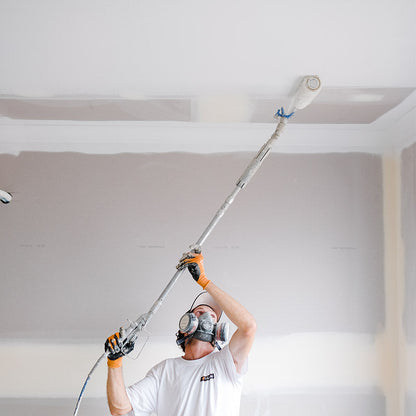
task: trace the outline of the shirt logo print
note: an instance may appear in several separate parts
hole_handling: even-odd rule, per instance
[[[202,376],[200,380],[200,382],[207,381],[212,380],[210,379],[214,379],[215,375],[214,377],[214,373],[212,373],[206,376]]]

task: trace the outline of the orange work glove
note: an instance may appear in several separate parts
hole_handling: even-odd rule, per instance
[[[109,367],[113,368],[117,368],[122,366],[122,357],[127,354],[131,352],[134,348],[134,342],[130,342],[125,345],[124,348],[122,343],[119,338],[120,338],[120,333],[118,332],[107,338],[105,345],[105,351],[108,352],[107,359],[107,363]]]
[[[194,252],[189,252],[184,254],[176,268],[181,269],[187,267],[194,280],[204,289],[210,282],[210,281],[205,274],[203,262],[203,258],[202,254],[198,254]]]

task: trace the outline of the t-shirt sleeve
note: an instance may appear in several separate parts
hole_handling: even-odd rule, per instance
[[[221,351],[217,353],[218,357],[220,358],[226,372],[229,378],[233,383],[237,384],[241,383],[242,377],[246,374],[247,370],[247,359],[245,362],[240,373],[237,371],[228,343]]]
[[[134,412],[134,416],[148,416],[155,412],[156,413],[159,387],[158,366],[152,368],[142,380],[126,388],[128,396]]]

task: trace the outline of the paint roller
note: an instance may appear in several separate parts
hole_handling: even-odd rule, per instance
[[[191,245],[190,249],[200,253],[201,247],[218,222],[232,203],[239,192],[245,187],[264,161],[267,155],[269,154],[273,144],[282,133],[289,119],[293,116],[296,111],[303,109],[309,105],[319,93],[321,89],[321,82],[318,76],[304,76],[299,85],[290,105],[288,115],[283,110],[277,113],[279,122],[274,132],[270,138],[262,147],[238,180],[233,191],[225,200],[195,244]],[[176,272],[158,298],[147,313],[142,314],[136,321],[130,321],[130,327],[120,329],[120,340],[123,346],[136,340],[139,332],[145,329],[152,317],[160,307],[170,291],[185,269],[176,270]],[[103,353],[93,366],[85,381],[78,399],[73,416],[77,415],[82,397],[83,397],[87,383],[100,362],[106,357],[107,353]]]
[[[12,195],[6,191],[0,190],[0,201],[5,204],[6,204],[10,203],[12,199]]]
[[[321,82],[318,76],[312,75],[314,76],[305,76],[300,83],[294,96],[289,108],[289,113],[306,108],[314,100],[321,90]]]
[[[266,142],[257,154],[238,181],[237,184],[241,189],[246,186],[249,181],[254,175],[261,165],[273,146],[273,144],[282,133],[288,121],[295,113],[298,110],[306,108],[315,98],[319,93],[321,89],[321,82],[318,76],[313,75],[303,77],[290,104],[288,113],[286,115],[283,108],[277,112],[275,116],[279,121],[275,131],[267,143]]]

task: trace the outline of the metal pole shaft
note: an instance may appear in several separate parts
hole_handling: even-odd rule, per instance
[[[194,247],[201,247],[214,228],[222,217],[233,202],[236,196],[242,188],[238,186],[236,186],[232,193],[228,196],[209,224],[195,244]]]
[[[251,162],[237,182],[235,189],[226,199],[211,221],[195,244],[190,247],[200,248],[212,231],[218,222],[232,203],[240,190],[244,188],[254,175],[259,168],[270,151],[273,144],[283,131],[287,122],[287,118],[281,117],[275,131],[269,140],[265,143]],[[173,287],[176,282],[185,270],[177,270],[159,297],[154,303],[148,312],[140,316],[135,322],[131,322],[130,327],[125,332],[125,341],[129,342],[134,338],[138,332],[145,328],[154,314],[160,307],[166,297]],[[99,363],[107,354],[106,351],[97,361],[91,370],[83,386],[77,402],[73,416],[77,416],[80,404],[85,391],[86,386],[92,374],[95,370]]]
[[[214,228],[233,202],[238,193],[245,187],[260,167],[263,162],[268,155],[274,143],[283,131],[287,123],[287,118],[280,118],[279,122],[273,134],[267,142],[262,147],[257,154],[252,160],[237,182],[236,186],[231,194],[226,199],[214,216],[195,244],[189,247],[199,249],[203,244],[211,233]],[[166,287],[147,313],[138,318],[137,322],[145,320],[132,332],[137,332],[144,328],[148,324],[154,313],[158,310],[168,294],[183,272],[183,270],[178,270],[171,279]]]
[[[217,212],[194,246],[199,247],[203,244],[216,225],[233,202],[239,191],[245,187],[260,167],[264,160],[271,150],[273,144],[277,139],[283,130],[284,127],[287,123],[287,118],[282,118],[279,122],[274,133],[268,141],[261,148],[238,180],[235,188],[232,193],[228,196],[223,204]]]
[[[184,270],[177,270],[176,272],[157,300],[154,303],[150,309],[148,313],[148,314],[153,315],[160,307],[166,297],[176,282],[182,274]]]

